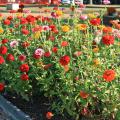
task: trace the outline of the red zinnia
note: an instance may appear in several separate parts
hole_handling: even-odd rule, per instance
[[[50,57],[51,55],[52,54],[48,51],[49,52],[45,52],[44,55],[46,57]]]
[[[62,57],[61,57],[59,62],[60,62],[61,65],[64,66],[68,65],[70,61],[70,57],[66,55]]]
[[[29,67],[28,64],[22,64],[20,67],[20,71],[23,72],[28,72],[29,71]]]
[[[3,57],[1,55],[0,57],[0,64],[3,64],[5,62]]]
[[[108,35],[104,35],[102,38],[102,43],[109,46],[109,45],[114,44],[114,36]]]
[[[38,59],[42,57],[39,55],[33,54],[33,57],[36,59]]]
[[[53,47],[52,50],[52,52],[57,53],[58,49],[57,47]]]
[[[10,61],[14,61],[14,56],[12,54],[8,54],[7,56],[7,60]]]
[[[30,45],[29,42],[26,41],[22,43],[22,45],[25,49],[26,48]]]
[[[25,18],[21,18],[20,20],[20,24],[27,24],[28,22]]]
[[[26,20],[30,23],[34,23],[36,19],[34,16],[30,15],[29,14],[26,18]]]
[[[10,25],[11,21],[10,23],[10,20],[6,19],[5,21],[4,19],[4,25]]]
[[[22,34],[27,35],[29,34],[29,31],[26,29],[22,29]]]
[[[68,46],[68,42],[67,41],[63,41],[61,44],[62,47],[64,47]]]
[[[4,83],[0,83],[0,92],[3,91],[5,86]]]
[[[100,25],[101,21],[101,19],[99,18],[95,18],[90,20],[91,25],[97,26]]]
[[[24,81],[29,80],[29,76],[26,74],[22,74],[20,78],[22,78],[20,79]]]
[[[50,36],[48,39],[52,41],[56,40],[55,39],[55,37],[54,36]]]
[[[115,71],[113,70],[107,70],[103,73],[103,77],[106,82],[110,82],[115,79]]]
[[[26,57],[25,55],[21,55],[17,58],[21,61],[25,61]]]
[[[46,118],[50,120],[53,116],[53,113],[51,112],[47,112],[46,114]]]
[[[12,16],[8,16],[7,19],[9,20],[13,20],[13,17]]]
[[[0,54],[4,55],[5,54],[7,53],[7,47],[3,46],[1,46],[0,49]]]
[[[3,39],[2,42],[2,44],[6,44],[8,41],[8,39]]]

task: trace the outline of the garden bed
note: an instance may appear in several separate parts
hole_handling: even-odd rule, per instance
[[[51,17],[36,16],[30,15],[16,14],[16,16],[10,16],[6,18],[1,19],[0,38],[0,92],[3,93],[5,98],[16,106],[27,114],[30,115],[32,120],[44,120],[48,119],[55,120],[119,120],[120,108],[120,88],[120,77],[120,67],[118,66],[119,62],[120,41],[120,26],[119,21],[111,21],[112,27],[104,26],[103,21],[101,13],[84,14],[80,11],[80,15],[73,17],[76,13],[74,6],[70,8],[72,17],[70,19],[68,18],[63,20],[61,16],[65,13],[60,9],[55,7],[51,13]],[[21,120],[25,120],[21,118],[9,107],[9,109],[4,111],[12,112],[12,115],[16,115]],[[0,102],[3,108],[8,108],[8,106]],[[82,11],[85,6],[83,5],[79,7]]]

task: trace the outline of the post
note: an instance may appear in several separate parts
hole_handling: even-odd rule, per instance
[[[93,3],[93,0],[90,0],[90,5],[94,4]]]

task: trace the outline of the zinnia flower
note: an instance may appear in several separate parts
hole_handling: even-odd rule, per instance
[[[103,74],[103,78],[106,82],[110,82],[115,79],[115,76],[116,74],[114,70],[106,70]]]
[[[6,19],[6,21],[5,19],[3,23],[5,24],[3,25],[10,25],[11,24],[10,20]]]
[[[89,17],[86,15],[81,15],[80,18],[81,20],[85,20]]]
[[[65,55],[61,57],[59,62],[60,62],[61,65],[64,66],[68,65],[70,61],[70,57],[67,55]]]
[[[50,120],[53,116],[53,113],[51,112],[47,112],[46,114],[46,118]]]
[[[3,64],[5,62],[3,57],[1,55],[0,57],[0,64]]]
[[[24,48],[28,48],[26,47],[30,46],[29,42],[26,41],[22,43],[22,45]]]
[[[109,4],[110,4],[110,1],[108,0],[103,0],[103,4],[106,4],[104,5]]]
[[[85,24],[77,24],[76,26],[77,30],[83,30],[83,31],[87,29],[87,25]]]
[[[48,51],[49,52],[45,52],[44,55],[46,57],[50,57],[51,55],[52,54]]]
[[[34,23],[36,19],[35,18],[33,15],[28,15],[26,18],[26,20],[30,23]]]
[[[65,25],[61,27],[63,32],[69,32],[70,31],[70,27],[66,25]]]
[[[0,49],[0,54],[5,55],[6,54],[8,49],[7,48],[6,46],[1,46]]]
[[[38,49],[36,49],[35,52],[36,55],[43,56],[44,54],[44,50],[40,48]]]
[[[23,74],[22,74],[20,78],[22,78],[20,79],[24,81],[29,80],[29,76],[25,73]]]
[[[20,24],[27,24],[28,22],[25,18],[21,18],[20,20]]]
[[[57,47],[53,47],[52,50],[52,52],[57,53],[58,49]]]
[[[62,16],[62,14],[63,14],[61,10],[57,10],[56,13],[57,17]]]
[[[18,47],[18,41],[14,40],[15,41],[10,42],[10,47],[15,48],[17,45]]]
[[[25,61],[26,57],[25,55],[21,55],[17,58],[21,61]]]
[[[44,54],[45,53],[43,49],[39,48],[40,49],[36,49],[33,56],[36,60],[37,59],[41,58]]]
[[[6,44],[8,41],[8,39],[2,39],[2,44]]]
[[[102,43],[109,46],[110,45],[114,44],[114,36],[108,35],[104,35],[102,38]]]
[[[7,60],[10,61],[14,61],[14,56],[12,54],[8,54],[7,56]]]
[[[0,83],[0,92],[2,92],[3,91],[5,86],[4,83]]]
[[[88,98],[89,94],[83,91],[80,91],[80,96],[84,99]]]
[[[90,22],[91,25],[96,26],[100,25],[101,21],[101,19],[99,18],[93,18],[95,19],[91,19]]]
[[[22,64],[20,67],[20,71],[23,72],[28,72],[29,71],[29,67],[28,64]]]
[[[0,34],[2,34],[4,32],[3,28],[0,27]]]
[[[21,33],[22,31],[22,34],[27,35],[29,34],[29,31],[26,29],[22,29]]]
[[[68,42],[66,41],[62,41],[61,46],[64,47],[68,46]]]

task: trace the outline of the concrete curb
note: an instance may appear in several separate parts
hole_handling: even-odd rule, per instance
[[[8,114],[9,117],[10,115],[10,119],[13,120],[32,120],[29,115],[27,115],[15,106],[10,102],[6,100],[3,96],[0,95],[0,106],[6,114]]]

